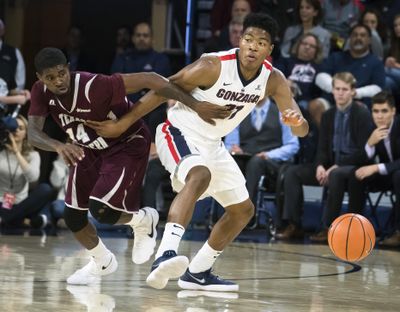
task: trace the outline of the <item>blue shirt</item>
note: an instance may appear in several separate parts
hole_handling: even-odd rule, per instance
[[[269,151],[264,152],[267,157],[273,160],[282,161],[287,161],[294,157],[294,155],[298,152],[299,148],[299,142],[298,138],[291,133],[291,128],[283,124],[280,118],[280,122],[282,131],[282,146],[278,148],[273,149]],[[239,133],[240,129],[240,125],[225,137],[225,146],[230,151],[233,145],[240,145],[240,138]],[[263,118],[265,119],[268,113],[269,108],[271,104],[270,100],[265,101],[263,106],[259,108],[263,111]],[[256,114],[254,109],[251,114],[251,120],[254,125],[255,116]],[[281,116],[281,114],[278,115]]]

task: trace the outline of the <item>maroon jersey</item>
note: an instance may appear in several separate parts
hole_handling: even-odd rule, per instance
[[[134,124],[123,134],[118,138],[104,138],[97,135],[95,131],[83,124],[87,120],[103,121],[109,119],[116,119],[127,113],[132,104],[127,100],[123,81],[120,75],[116,74],[109,76],[84,72],[73,72],[71,75],[71,84],[72,100],[70,95],[57,96],[47,89],[43,82],[37,81],[32,88],[31,95],[31,103],[29,111],[29,115],[34,116],[47,116],[49,113],[58,124],[69,136],[71,140],[80,145],[88,148],[101,150],[109,147],[122,140],[131,139],[141,128],[145,127],[143,121],[140,120]]]

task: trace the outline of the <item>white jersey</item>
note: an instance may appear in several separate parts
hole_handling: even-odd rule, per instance
[[[260,100],[264,98],[268,79],[272,70],[272,66],[266,59],[263,63],[260,71],[256,77],[249,81],[242,79],[239,72],[238,49],[232,49],[232,50],[214,53],[205,54],[204,56],[218,56],[221,62],[221,71],[218,79],[214,85],[206,90],[195,88],[191,93],[194,98],[201,101],[206,101],[222,106],[231,105],[232,109],[231,115],[225,119],[216,119],[216,125],[214,126],[202,120],[193,110],[178,101],[168,112],[168,119],[174,127],[179,128],[184,135],[189,136],[201,137],[213,140],[219,140],[230,132],[239,125],[242,120],[246,117]]]

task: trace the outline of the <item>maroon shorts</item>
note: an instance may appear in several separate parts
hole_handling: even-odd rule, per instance
[[[68,207],[85,210],[89,209],[89,198],[98,200],[119,211],[136,211],[140,208],[142,183],[147,168],[148,156],[151,139],[147,127],[143,127],[133,138],[128,138],[124,141],[122,141],[105,150],[101,150],[85,149],[85,156],[82,161],[78,162],[77,167],[71,167],[66,194],[65,202]]]

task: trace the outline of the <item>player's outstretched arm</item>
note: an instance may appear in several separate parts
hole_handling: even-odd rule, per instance
[[[46,134],[43,130],[44,123],[45,121],[45,117],[39,116],[28,116],[28,141],[34,146],[42,150],[56,152],[63,157],[65,163],[69,166],[76,165],[77,161],[82,159],[84,157],[84,153],[82,149],[78,146],[73,144],[66,144],[57,140],[53,139]]]
[[[267,86],[267,96],[271,96],[275,101],[282,116],[282,120],[286,125],[290,126],[293,134],[300,137],[305,137],[308,133],[309,127],[308,123],[304,117],[303,117],[299,107],[296,102],[293,98],[287,81],[283,74],[278,70],[274,68],[268,81]]]
[[[126,74],[122,76],[128,94],[145,88],[153,89],[142,97],[136,105],[126,114],[116,121],[87,121],[86,125],[94,129],[99,136],[106,137],[118,137],[129,128],[132,124],[164,102],[168,98],[176,99],[192,109],[204,120],[211,124],[216,124],[213,119],[226,118],[230,115],[230,111],[228,107],[216,105],[206,102],[199,101],[192,97],[189,92],[198,86],[203,86],[208,87],[214,84],[217,78],[213,81],[213,76],[212,71],[219,70],[214,63],[207,60],[201,59],[187,66],[176,74],[171,77],[169,82],[162,76],[152,73]]]

